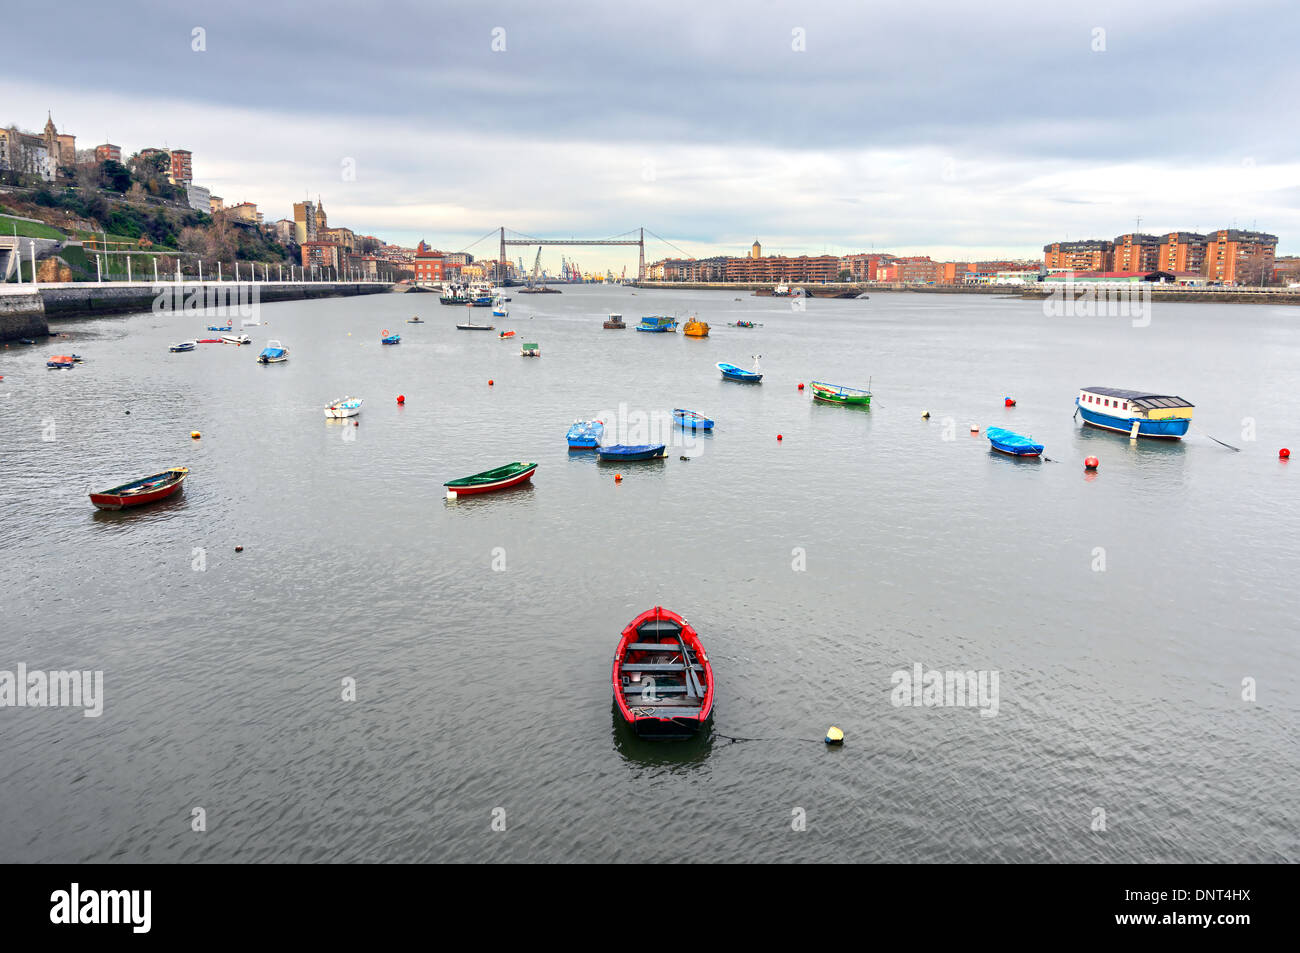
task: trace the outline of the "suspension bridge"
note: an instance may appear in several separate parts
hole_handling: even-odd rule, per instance
[[[593,239],[572,237],[566,238],[537,238],[499,226],[461,250],[467,252],[484,241],[495,236],[500,243],[495,278],[498,285],[503,285],[507,275],[507,246],[637,246],[639,258],[637,278],[642,281],[645,277],[645,244],[647,235],[679,252],[684,257],[692,257],[678,246],[648,230],[643,226],[609,238]]]

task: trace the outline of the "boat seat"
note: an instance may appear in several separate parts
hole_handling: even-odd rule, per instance
[[[677,643],[649,643],[635,642],[628,644],[627,649],[629,651],[668,652],[672,652],[681,653],[681,646]]]
[[[675,635],[682,631],[682,627],[674,621],[665,619],[663,620],[651,620],[644,622],[637,627],[637,632],[645,636],[662,635]]]
[[[688,691],[684,685],[672,685],[656,684],[652,692],[657,695],[686,695]],[[634,683],[624,686],[624,694],[630,697],[640,696],[643,691],[650,686],[647,682]]]
[[[621,667],[621,671],[628,672],[680,672],[685,671],[686,666],[682,663],[624,663]],[[689,667],[695,671],[703,671],[703,667],[699,664],[693,664]]]
[[[652,705],[629,705],[633,709],[653,709],[653,713],[648,717],[698,717],[703,709],[697,704],[680,705],[659,701]]]

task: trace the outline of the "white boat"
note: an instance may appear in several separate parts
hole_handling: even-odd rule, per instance
[[[505,305],[504,299],[499,295],[494,299],[493,308],[493,316],[503,318],[508,317],[508,310]]]
[[[326,406],[324,413],[327,418],[344,418],[359,415],[364,399],[352,397],[343,397]]]
[[[187,352],[195,350],[197,346],[197,342],[193,340],[189,341],[184,341],[170,346],[170,351],[175,352]]]
[[[258,362],[264,364],[283,362],[288,360],[289,352],[287,348],[283,346],[279,340],[270,339],[258,358]]]
[[[251,344],[252,340],[250,336],[245,334],[226,334],[221,337],[223,343],[238,345]]]

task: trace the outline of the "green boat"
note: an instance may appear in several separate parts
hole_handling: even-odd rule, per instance
[[[869,407],[871,399],[871,391],[814,381],[810,385],[814,400],[836,404]]]
[[[536,462],[525,463],[514,462],[507,465],[448,482],[444,484],[449,497],[485,493],[517,485],[529,481],[538,465]]]

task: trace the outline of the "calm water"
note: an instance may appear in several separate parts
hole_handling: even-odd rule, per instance
[[[71,709],[0,708],[0,861],[260,861],[455,860],[1280,861],[1297,859],[1300,529],[1294,467],[1277,461],[1277,448],[1300,445],[1300,311],[1259,306],[1158,305],[1150,328],[1119,318],[1043,318],[1041,305],[1000,298],[878,294],[868,301],[790,302],[736,295],[586,287],[544,297],[513,294],[510,341],[452,328],[462,312],[415,294],[266,305],[253,349],[204,344],[188,355],[165,350],[212,320],[148,315],[60,323],[71,339],[0,355],[0,468],[4,566],[0,669],[103,669],[106,712],[96,720]],[[699,629],[716,668],[719,701],[712,733],[689,743],[640,743],[615,724],[608,667],[620,627],[654,603],[682,611]],[[668,461],[612,467],[566,452],[564,430],[576,416],[621,417],[631,428],[683,405],[717,418],[717,434],[674,449]],[[1074,390],[1088,384],[1168,390],[1197,403],[1192,437],[1161,446],[1082,428],[1072,419]],[[893,706],[891,674],[924,668],[999,671],[999,709]],[[84,493],[179,463],[193,470],[180,498],[131,514],[96,513]],[[517,459],[541,462],[532,488],[448,503],[442,482]],[[696,310],[714,327],[708,340],[601,330],[603,316]],[[1005,425],[1043,441],[1052,463],[998,458],[969,426]],[[795,384],[814,379],[874,388],[871,412],[816,405]],[[323,419],[321,406],[344,393],[367,399],[357,428]],[[760,387],[721,382],[717,360],[749,366],[757,353],[767,376]],[[268,336],[292,348],[286,365],[254,364]],[[74,371],[46,371],[45,355],[68,350],[87,358]],[[848,736],[841,750],[819,741],[832,723]],[[520,358],[521,340],[540,342],[541,360]],[[378,345],[383,327],[404,335],[399,348]],[[207,832],[191,831],[192,808],[205,808]],[[356,679],[358,700],[341,701],[342,679]],[[1244,678],[1256,679],[1258,701],[1241,701]],[[1091,481],[1080,464],[1089,454],[1102,461]]]

